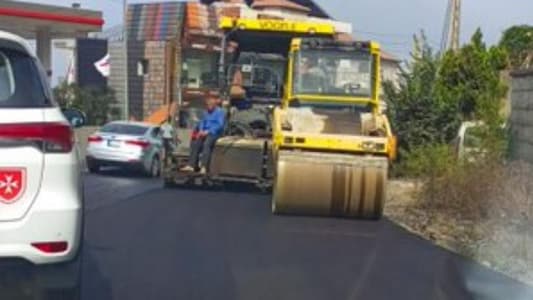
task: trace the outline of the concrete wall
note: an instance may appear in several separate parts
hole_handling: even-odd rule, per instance
[[[75,129],[75,134],[78,148],[80,152],[80,158],[82,161],[82,165],[85,165],[85,157],[87,144],[87,140],[90,135],[97,131],[99,127],[89,126],[85,127]]]
[[[125,103],[126,99],[125,92],[125,84],[126,80],[125,71],[124,46],[122,40],[117,42],[110,42],[108,48],[110,56],[110,75],[108,78],[108,86],[114,90],[117,102],[116,105],[120,110],[121,114],[121,119],[125,119]]]
[[[533,70],[529,70],[512,73],[511,96],[511,114],[510,118],[512,137],[512,145],[511,150],[513,158],[527,161],[533,164]]]

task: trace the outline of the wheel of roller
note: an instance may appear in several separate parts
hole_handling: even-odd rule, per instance
[[[329,172],[323,172],[322,168],[325,165],[317,165],[310,162],[304,153],[281,152],[278,157],[276,168],[276,174],[274,182],[272,209],[276,213],[306,215],[330,215],[330,207],[329,202],[330,194],[329,187],[324,187],[328,182],[328,176]]]
[[[379,219],[382,215],[388,166],[386,159],[370,157],[359,157],[352,155],[312,153],[299,152],[295,153],[282,151],[278,157],[274,184],[272,204],[272,212],[277,213],[346,217],[370,219]]]
[[[367,219],[379,219],[382,215],[385,197],[385,191],[387,176],[386,168],[368,167],[363,171],[364,181],[364,190],[361,208],[359,212],[360,217]]]

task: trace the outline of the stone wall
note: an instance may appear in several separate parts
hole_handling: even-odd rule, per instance
[[[511,112],[510,121],[512,137],[511,151],[513,158],[527,161],[533,164],[533,70],[529,70],[525,71],[520,71],[512,73],[511,96]]]
[[[168,72],[167,67],[169,64],[170,60],[167,56],[166,46],[166,42],[156,41],[149,41],[145,43],[144,57],[149,61],[149,72],[144,78],[143,101],[143,120],[156,111],[162,106],[168,102],[167,95],[167,80]]]
[[[133,42],[129,42],[128,55],[128,72],[129,76],[128,83],[129,107],[129,115],[135,119],[140,121],[145,119],[158,110],[161,106],[170,102],[170,83],[172,79],[173,63],[173,55],[171,42],[159,41],[137,41]],[[141,62],[145,63],[147,73],[143,74],[139,73],[139,67]]]

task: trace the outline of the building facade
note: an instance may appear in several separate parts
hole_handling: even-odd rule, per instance
[[[339,39],[352,39],[352,24],[333,20],[320,7],[310,0],[223,0],[225,1],[177,2],[170,2],[135,4],[128,6],[127,23],[127,89],[125,85],[124,71],[123,42],[110,42],[109,48],[111,56],[111,73],[108,84],[117,91],[117,98],[126,99],[123,91],[127,90],[127,110],[127,116],[137,120],[148,120],[154,122],[162,122],[175,103],[198,103],[208,91],[218,91],[219,79],[218,65],[221,52],[221,43],[223,34],[219,29],[219,20],[225,16],[235,18],[258,19],[264,18],[275,19],[286,19],[310,22],[330,23],[334,28]],[[383,60],[382,67],[384,80],[398,81],[399,61],[390,55],[386,55]]]

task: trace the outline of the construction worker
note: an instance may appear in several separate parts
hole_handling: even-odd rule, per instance
[[[161,137],[162,137],[165,154],[165,157],[168,157],[168,154],[171,153],[172,149],[174,130],[174,129],[171,123],[172,120],[169,116],[166,121],[161,127]]]
[[[225,113],[220,106],[220,98],[212,94],[207,96],[206,101],[206,110],[202,119],[196,127],[192,137],[191,146],[191,150],[189,158],[189,164],[180,170],[182,171],[187,172],[193,172],[199,170],[201,174],[205,174],[209,165],[211,154],[217,139],[223,134],[225,119]]]

